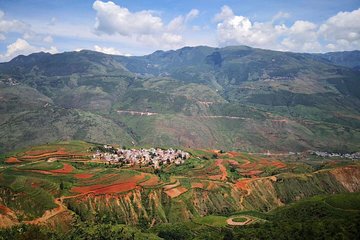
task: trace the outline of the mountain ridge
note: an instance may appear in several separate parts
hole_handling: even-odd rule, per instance
[[[26,56],[19,56],[6,63],[0,63],[0,108],[3,151],[31,144],[30,138],[25,135],[34,135],[37,143],[42,143],[42,136],[48,135],[38,126],[32,126],[31,122],[38,122],[39,118],[47,126],[51,127],[55,123],[62,126],[47,141],[62,139],[77,139],[91,141],[104,141],[106,127],[102,126],[103,119],[107,119],[110,132],[124,133],[120,136],[114,135],[106,142],[127,144],[184,146],[249,150],[268,150],[285,151],[314,149],[325,150],[358,151],[360,139],[360,76],[356,68],[357,64],[349,66],[348,59],[358,58],[357,51],[335,53],[329,61],[325,59],[329,55],[323,55],[283,52],[252,48],[245,46],[236,46],[221,48],[200,46],[168,51],[157,51],[149,55],[128,57],[106,54],[88,50],[55,54],[37,53]],[[150,116],[142,116],[121,114],[117,111],[152,112],[158,114]],[[81,124],[77,113],[92,116],[90,122]],[[61,109],[62,120],[53,119],[51,112]],[[16,143],[11,131],[14,127],[19,129],[19,139]],[[48,102],[42,105],[36,102],[40,95]],[[30,121],[29,125],[22,123],[26,119]],[[210,116],[221,116],[214,119]]]

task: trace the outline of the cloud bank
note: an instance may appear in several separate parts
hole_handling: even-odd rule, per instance
[[[148,10],[145,10],[137,12],[131,12],[126,8],[118,5],[113,2],[103,2],[98,0],[93,3],[93,8],[96,12],[96,15],[94,29],[97,34],[117,35],[117,34],[122,36],[144,44],[168,48],[184,46],[183,37],[181,33],[184,29],[186,24],[198,16],[200,10],[193,9],[184,16],[180,15],[171,20],[168,24],[164,23],[163,19],[152,11]]]
[[[274,21],[280,18],[288,18],[290,14],[280,12],[273,17],[272,21],[266,22],[253,22],[247,17],[234,14],[231,8],[227,6],[223,6],[220,12],[213,18],[217,24],[216,29],[218,42],[220,46],[233,45],[239,44],[262,48],[266,48],[280,50],[302,52],[315,52],[349,50],[360,49],[360,8],[351,12],[341,12],[331,17],[321,24],[318,24],[303,20],[297,20],[290,27],[283,24],[276,24]]]

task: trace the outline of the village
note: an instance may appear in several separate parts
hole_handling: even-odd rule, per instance
[[[350,153],[335,153],[329,152],[317,151],[313,151],[309,153],[311,154],[320,157],[340,158],[353,159],[360,159],[360,152]]]
[[[171,164],[173,163],[177,165],[184,164],[185,160],[190,158],[190,153],[177,149],[175,150],[171,148],[165,150],[160,148],[140,149],[135,149],[115,148],[110,145],[105,145],[101,148],[96,150],[96,152],[93,156],[93,160],[99,160],[107,162],[110,164],[128,165],[132,166],[136,165],[143,166],[151,166],[156,169],[160,168],[162,165]]]

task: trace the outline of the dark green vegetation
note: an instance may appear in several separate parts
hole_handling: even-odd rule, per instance
[[[249,151],[273,150],[278,151],[298,151],[309,149],[350,152],[359,150],[360,136],[360,75],[358,69],[359,56],[358,51],[317,55],[277,52],[240,46],[236,47],[216,48],[204,47],[184,48],[174,51],[158,51],[148,56],[136,57],[113,56],[90,51],[72,52],[53,55],[42,53],[20,56],[7,63],[0,63],[0,153],[30,145],[68,139],[77,139],[95,142],[118,143],[124,145],[176,146],[204,148],[235,149]],[[140,115],[149,111],[152,115]]]
[[[122,166],[98,160],[91,160],[92,153],[102,145],[77,141],[67,141],[31,147],[0,156],[0,239],[178,239],[290,239],[347,239],[355,239],[359,237],[360,205],[360,167],[358,162],[342,159],[311,157],[306,153],[298,155],[293,159],[287,155],[278,157],[236,152],[192,149],[187,149],[192,155],[183,165],[164,165],[159,169],[154,170],[151,166]]]

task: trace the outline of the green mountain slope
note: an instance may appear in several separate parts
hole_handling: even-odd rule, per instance
[[[318,149],[334,151],[355,151],[359,150],[360,130],[360,76],[358,71],[343,66],[353,67],[347,59],[357,59],[356,52],[345,60],[330,61],[316,55],[279,52],[239,46],[223,48],[188,47],[173,51],[158,51],[147,56],[135,57],[114,56],[90,51],[70,52],[53,55],[42,53],[20,56],[7,63],[0,63],[0,113],[2,137],[0,141],[3,151],[56,139],[71,138],[95,141],[127,144],[184,146],[262,151],[268,149],[280,151],[292,151],[310,149]],[[27,132],[29,137],[17,137]],[[88,120],[81,120],[85,115]],[[53,128],[55,133],[48,132]]]

